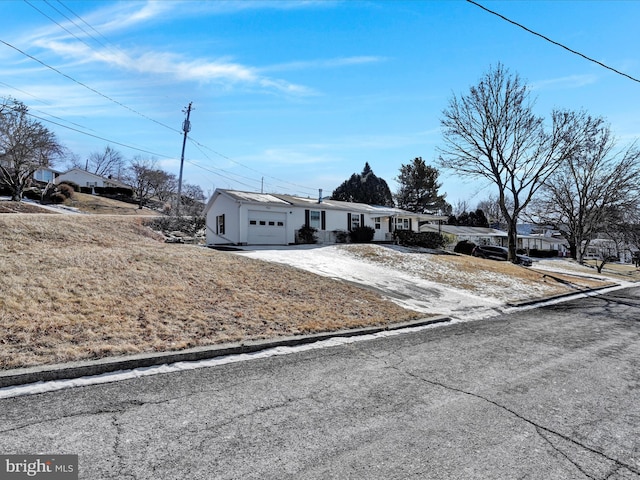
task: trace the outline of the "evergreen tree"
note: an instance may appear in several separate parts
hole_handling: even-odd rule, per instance
[[[435,168],[427,165],[421,157],[417,157],[408,164],[400,167],[400,175],[396,178],[400,185],[399,190],[396,196],[398,207],[408,211],[419,213],[450,213],[451,207],[445,200],[446,194],[439,194],[438,191],[442,185],[438,181],[439,171]]]
[[[393,197],[386,181],[376,176],[367,161],[361,174],[354,174],[333,191],[331,198],[333,200],[362,203],[371,205],[394,206]]]
[[[453,215],[449,217],[448,224],[451,225],[463,226],[478,227],[482,227],[489,228],[489,223],[482,209],[478,209],[475,211],[467,212],[463,212],[457,217]]]

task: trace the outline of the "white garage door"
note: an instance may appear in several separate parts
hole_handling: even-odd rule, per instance
[[[286,213],[263,211],[250,211],[248,213],[249,222],[248,231],[248,243],[256,245],[284,245],[287,243],[286,238]]]

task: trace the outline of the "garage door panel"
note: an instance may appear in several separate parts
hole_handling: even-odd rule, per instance
[[[281,245],[286,244],[286,213],[266,211],[248,211],[248,218],[249,223],[248,230],[248,243],[260,245]]]

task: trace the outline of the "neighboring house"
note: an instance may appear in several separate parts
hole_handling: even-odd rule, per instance
[[[44,183],[55,183],[55,180],[61,172],[48,167],[41,167],[33,173],[33,180],[37,182]]]
[[[62,173],[55,179],[55,183],[58,184],[64,181],[71,181],[81,187],[108,187],[131,188],[119,181],[103,177],[78,168],[74,168],[64,173]]]
[[[425,224],[420,227],[420,231],[425,232],[440,232],[445,238],[451,248],[461,241],[468,241],[476,244],[485,245],[494,245],[506,247],[508,244],[508,237],[507,232],[491,228],[444,225]],[[517,248],[529,251],[530,249],[547,250],[554,250],[558,251],[560,256],[565,256],[567,253],[567,244],[564,239],[555,237],[548,234],[531,234],[529,235],[518,235]]]
[[[400,209],[324,199],[320,195],[318,199],[305,198],[287,195],[255,193],[221,189],[216,189],[205,208],[206,224],[206,244],[211,245],[284,245],[296,243],[297,230],[306,225],[316,228],[318,243],[337,243],[342,235],[360,226],[368,226],[374,229],[374,241],[392,241],[394,230],[407,230],[418,231],[419,222],[441,220],[446,218],[412,213]]]
[[[619,243],[610,238],[600,238],[593,238],[587,247],[583,257],[584,260],[593,259],[601,260],[606,258],[609,262],[614,261],[619,261],[625,263],[631,263],[636,258],[640,256],[640,252],[636,246],[623,242]]]

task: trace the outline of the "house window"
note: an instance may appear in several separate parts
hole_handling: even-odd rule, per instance
[[[407,218],[402,219],[398,218],[396,220],[396,230],[410,230],[410,219],[405,219]]]
[[[358,228],[361,226],[360,222],[361,218],[359,214],[354,214],[351,214],[351,230],[353,230]]]
[[[225,216],[224,214],[222,215],[216,216],[216,233],[220,235],[224,235],[225,233]]]
[[[377,230],[381,229],[381,218],[379,217],[374,217],[373,220],[374,224],[374,228]]]
[[[309,226],[318,230],[321,229],[321,215],[320,211],[315,211],[311,210],[310,212],[309,210]]]

